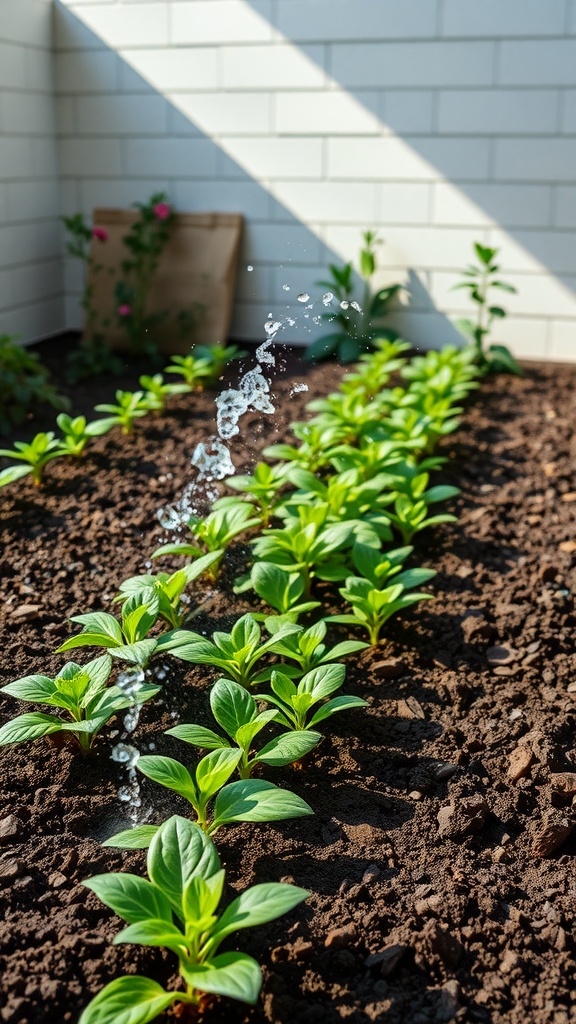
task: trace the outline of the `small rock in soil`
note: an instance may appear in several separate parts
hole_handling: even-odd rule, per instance
[[[546,814],[542,820],[531,829],[532,834],[531,851],[534,857],[543,857],[560,847],[572,832],[574,828],[574,823],[554,810]]]
[[[440,997],[436,1012],[436,1020],[448,1022],[454,1018],[460,1008],[460,987],[457,979],[451,979],[442,986],[440,993]]]
[[[420,703],[413,696],[398,701],[397,710],[398,714],[401,718],[425,720],[425,713]]]
[[[464,951],[462,943],[453,935],[448,931],[440,926],[437,921],[428,921],[423,930],[423,937],[431,953],[440,957],[443,963],[449,968],[456,967],[460,960]]]
[[[393,944],[386,947],[380,952],[368,956],[365,962],[366,966],[371,969],[378,968],[381,976],[385,978],[389,977],[397,967],[407,951],[409,947],[403,944]]]
[[[448,805],[441,808],[437,816],[440,836],[456,840],[462,838],[467,835],[481,831],[489,811],[488,803],[480,794],[468,797],[462,797],[454,800]]]
[[[439,765],[438,765],[434,772],[436,779],[442,781],[450,778],[459,771],[459,766],[451,763],[444,763]]]
[[[508,665],[515,661],[519,656],[517,651],[512,647],[505,645],[491,646],[487,649],[486,656],[488,663],[493,666],[501,666]]]
[[[395,679],[408,670],[406,664],[399,659],[393,658],[373,663],[371,667],[374,672],[380,677],[386,679]]]
[[[0,845],[5,845],[10,843],[18,834],[21,824],[18,818],[14,815],[9,815],[0,820]]]
[[[10,618],[18,620],[33,619],[41,609],[41,605],[35,604],[23,604],[11,611]]]
[[[325,941],[325,946],[334,950],[347,948],[356,938],[356,927],[352,922],[351,924],[332,930],[327,934]]]
[[[22,863],[18,860],[12,857],[5,856],[0,859],[0,885],[4,885],[16,878],[20,875],[23,869]]]
[[[576,773],[566,772],[552,774],[550,781],[555,789],[567,796],[572,796],[576,795]]]
[[[513,750],[509,757],[509,762],[508,775],[513,781],[517,781],[528,773],[531,766],[535,761],[535,757],[531,748],[525,745],[520,745]]]

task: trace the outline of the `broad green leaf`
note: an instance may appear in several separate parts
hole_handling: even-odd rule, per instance
[[[214,808],[214,816],[211,831],[227,823],[237,821],[271,821],[304,816],[314,813],[308,804],[297,795],[262,780],[247,779],[232,783],[224,787],[217,796]]]
[[[102,612],[94,612],[71,617],[72,622],[80,624],[84,626],[86,631],[93,633],[104,634],[115,640],[119,643],[123,642],[120,624],[114,617],[108,613]]]
[[[257,714],[257,707],[253,697],[245,688],[235,681],[221,678],[214,685],[210,694],[210,703],[214,717],[220,726],[233,738],[240,727],[255,719]]]
[[[182,902],[184,890],[194,875],[209,878],[220,870],[220,861],[214,844],[200,828],[187,819],[177,816],[172,816],[159,828],[150,845],[147,861],[148,873],[153,884],[157,886],[168,899],[176,914],[182,919],[183,915]]]
[[[201,549],[194,545],[188,544],[168,544],[160,547],[153,552],[150,557],[153,559],[165,555],[183,555],[191,557],[197,557],[202,555],[203,553]]]
[[[46,676],[38,675],[33,675],[24,677],[7,684],[1,688],[0,692],[6,693],[21,700],[40,703],[49,702],[49,700],[55,692],[55,685],[53,681]]]
[[[122,642],[115,639],[104,633],[99,633],[83,632],[70,638],[57,648],[55,653],[60,653],[69,650],[89,646],[102,647],[112,649],[116,649],[123,646]]]
[[[230,997],[252,1005],[257,1001],[262,982],[261,968],[256,961],[248,955],[236,951],[217,955],[210,963],[189,968],[181,966],[182,974],[187,984],[204,992]]]
[[[147,1024],[175,1002],[183,998],[183,994],[178,992],[167,992],[155,982],[145,977],[134,975],[117,978],[109,984],[90,1002],[81,1015],[78,1024]]]
[[[205,879],[198,875],[194,875],[190,880],[183,893],[183,905],[184,921],[187,927],[191,924],[199,931],[209,931],[215,922],[214,916],[221,898],[225,879],[225,871],[221,870],[208,878]]]
[[[62,730],[63,723],[57,717],[37,712],[33,712],[18,716],[5,724],[0,730],[0,746],[19,743],[39,738]]]
[[[128,663],[138,665],[145,665],[156,650],[158,641],[151,638],[137,641],[131,644],[115,647],[112,656]]]
[[[184,935],[171,921],[164,918],[145,918],[131,924],[116,935],[113,940],[113,944],[132,943],[144,945],[166,947],[181,956],[186,947],[186,940]]]
[[[357,707],[363,707],[368,706],[367,702],[361,698],[349,695],[343,695],[332,699],[322,706],[313,716],[309,723],[309,727],[315,726],[320,722],[330,717],[337,712]]]
[[[211,935],[211,939],[217,938],[218,944],[228,935],[238,930],[263,924],[276,919],[285,914],[309,897],[310,893],[306,890],[293,885],[282,883],[262,883],[254,886],[246,890],[225,909]]]
[[[307,673],[303,676],[298,685],[298,692],[311,694],[316,701],[324,698],[342,686],[345,678],[346,672],[345,666],[340,663],[334,664],[321,665]]]
[[[139,758],[137,765],[138,769],[146,776],[159,784],[176,792],[191,802],[197,799],[196,787],[189,771],[178,761],[170,757],[153,755],[146,755]]]
[[[101,844],[105,847],[125,849],[148,849],[152,840],[158,831],[160,826],[148,825],[140,825],[123,831],[112,836]]]
[[[254,760],[275,766],[290,764],[305,756],[314,748],[321,738],[321,734],[310,731],[291,731],[274,738],[255,756]]]
[[[146,879],[129,873],[120,872],[94,876],[81,884],[95,892],[101,901],[123,919],[131,924],[151,918],[160,918],[172,924],[172,910],[169,902],[159,889]]]
[[[238,749],[219,749],[211,752],[200,761],[196,770],[196,785],[204,801],[208,800],[218,792],[234,772],[242,756],[242,751]]]
[[[212,749],[214,750],[226,747],[231,747],[229,741],[224,737],[207,728],[194,724],[189,725],[180,725],[166,731],[166,734],[174,736],[188,743],[203,749]]]
[[[0,472],[0,487],[7,486],[25,476],[32,474],[34,468],[30,465],[14,465],[6,468]]]

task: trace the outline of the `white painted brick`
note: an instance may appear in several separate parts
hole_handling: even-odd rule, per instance
[[[55,115],[53,97],[49,94],[34,94],[11,91],[5,91],[0,98],[1,105],[2,127],[3,131],[10,134],[25,135],[29,134],[54,135],[55,127]]]
[[[175,107],[171,99],[168,105],[168,134],[172,136],[199,137],[203,135],[199,128],[191,121],[189,117]]]
[[[235,296],[237,302],[254,303],[267,303],[272,302],[272,290],[270,282],[272,270],[267,264],[260,265],[256,264],[250,273],[242,262],[238,268]]]
[[[556,205],[554,222],[557,227],[564,228],[576,228],[576,186],[559,186],[556,191]]]
[[[277,45],[261,46],[227,46],[221,48],[222,84],[224,88],[252,89],[259,88],[267,90],[321,88],[326,85],[326,76],[323,69],[323,48],[319,46],[307,47],[305,51],[292,45]]]
[[[550,225],[551,209],[551,187],[542,185],[502,185],[487,183],[468,183],[465,187],[444,183],[437,183],[434,187],[434,223],[439,225],[484,226],[494,223],[507,227],[545,227]]]
[[[429,222],[430,212],[431,185],[426,184],[417,184],[408,182],[398,183],[391,183],[383,182],[378,189],[378,214],[376,220],[381,223],[388,224],[412,224],[416,223],[425,224]]]
[[[411,180],[430,181],[447,178],[455,180],[483,180],[488,176],[489,144],[488,139],[476,138],[465,139],[433,137],[413,137],[409,142],[400,138],[357,139],[352,146],[346,139],[334,139],[328,141],[328,168],[330,177],[372,180]]]
[[[161,139],[125,139],[124,147],[123,173],[133,177],[156,177],[181,178],[184,170],[192,178],[211,178],[216,172],[216,146],[211,140],[178,138]]]
[[[563,104],[561,130],[567,134],[576,135],[576,90],[565,90],[564,94],[562,98]]]
[[[54,87],[54,58],[51,51],[31,48],[27,48],[25,52],[26,87],[31,90],[40,91],[50,91],[52,94]]]
[[[276,94],[276,129],[279,134],[352,135],[381,134],[382,126],[378,117],[373,114],[356,98],[343,90],[335,90],[327,92],[302,92],[280,93]],[[376,96],[373,92],[367,99],[370,104],[376,106]]]
[[[439,132],[444,133],[525,135],[554,134],[557,128],[558,94],[552,90],[518,90],[484,89],[486,90],[441,91],[439,95]]]
[[[517,359],[550,359],[549,344],[550,322],[547,320],[530,317],[514,317],[510,316],[498,325],[497,340],[511,349]]]
[[[322,156],[320,140],[305,138],[300,139],[250,138],[227,139],[227,149],[229,154],[244,171],[257,180],[294,178],[307,180],[320,178],[322,170],[321,163]]]
[[[383,225],[382,232],[386,244],[379,249],[378,259],[380,266],[401,268],[412,267],[418,270],[437,268],[460,270],[471,259],[473,241],[482,241],[477,230],[422,226],[418,228]],[[325,241],[338,252],[342,243],[337,228],[330,226],[324,233]],[[355,253],[358,247],[359,231],[356,229],[356,237],[352,244],[348,241],[348,247],[342,255],[348,258]]]
[[[81,330],[83,327],[84,315],[80,305],[80,295],[72,294],[67,290],[64,303],[64,312],[66,328],[69,330]]]
[[[504,85],[551,86],[576,85],[576,39],[557,39],[555,40],[511,41],[502,41],[499,62],[498,82]]]
[[[113,97],[107,96],[80,96],[76,98],[76,130],[79,134],[96,135],[120,135],[124,136],[135,135],[161,135],[167,133],[168,103],[162,96],[120,95]]]
[[[246,263],[252,265],[260,261],[272,263],[276,266],[293,262],[305,265],[319,265],[321,261],[321,244],[319,238],[310,230],[303,225],[276,223],[258,224],[249,222],[245,225],[243,251]]]
[[[218,92],[178,93],[169,93],[170,99],[180,111],[189,117],[191,121],[202,131],[209,135],[264,135],[270,133],[272,121],[272,97],[262,92],[249,93],[227,92]]]
[[[53,296],[58,293],[61,287],[60,267],[55,262],[44,262],[1,271],[0,291],[3,295],[3,305],[7,308],[20,305]]]
[[[277,25],[283,34],[295,41],[308,40],[328,41],[333,40],[412,38],[434,36],[436,28],[436,0],[418,0],[417,11],[409,4],[399,4],[393,0],[323,0],[277,0]]]
[[[59,54],[56,65],[56,90],[60,93],[114,93],[118,91],[119,83],[119,59],[113,52],[93,50]]]
[[[495,228],[490,235],[493,244],[501,250],[499,263],[508,271],[525,271],[541,273],[547,271],[558,274],[573,274],[575,269],[574,253],[576,249],[576,231],[532,231],[521,229],[516,230],[513,237]]]
[[[230,334],[232,339],[244,341],[260,341],[266,338],[264,327],[270,311],[269,304],[241,302],[236,302]],[[284,311],[286,316],[294,320],[294,325],[290,325],[286,320],[283,327],[277,336],[277,341],[284,345],[297,345],[308,344],[312,339],[312,332],[317,330],[316,326],[309,319],[305,320],[301,309],[292,308]]]
[[[36,225],[37,241],[36,259],[41,260],[50,260],[61,268],[63,260],[62,257],[63,252],[62,243],[62,225],[59,218],[50,220],[39,220]],[[43,215],[46,216],[46,210]]]
[[[4,40],[22,43],[29,46],[42,47],[49,49],[52,41],[52,14],[50,5],[42,0],[2,0],[2,23],[0,29],[0,38]]]
[[[146,82],[164,91],[189,90],[214,90],[218,84],[218,49],[203,46],[195,47],[179,47],[174,46],[140,50],[129,53],[133,67],[124,66],[122,88],[126,91],[134,91],[134,79],[136,75],[142,76]],[[145,87],[141,81],[138,88]]]
[[[323,306],[321,298],[326,289],[316,283],[319,276],[318,271],[307,266],[290,263],[290,265],[271,267],[271,291],[270,300],[274,305],[270,307],[278,316],[286,314],[299,305],[302,312],[302,304],[297,303],[297,295],[307,293],[311,296],[310,300],[314,305],[314,314],[326,312],[326,307]]]
[[[562,35],[564,31],[565,9],[565,0],[506,0],[506,4],[498,0],[484,0],[479,4],[474,0],[443,0],[442,26],[441,33],[444,36],[471,38],[482,36],[491,38],[532,36],[536,37]]]
[[[22,307],[0,313],[0,333],[6,333],[18,336],[20,341],[26,343],[43,338],[49,335],[58,333],[62,330],[63,320],[63,306],[61,298],[57,297],[43,302],[35,303],[27,303]]]
[[[170,201],[173,201],[173,194],[167,180],[161,178],[141,179],[129,179],[124,177],[120,179],[105,179],[91,178],[81,181],[79,189],[80,197],[76,207],[81,209],[91,218],[93,209],[109,207],[114,208],[129,209],[134,202],[146,202],[154,192],[163,191],[167,193]]]
[[[30,176],[32,165],[32,140],[28,137],[5,136],[2,141],[2,176],[3,180],[12,179],[17,179]]]
[[[172,19],[171,40],[175,45],[188,44],[213,44],[260,42],[272,40],[274,34],[271,22],[272,6],[269,0],[252,0],[249,4],[241,0],[192,0],[188,2],[181,1],[172,5]]]
[[[576,278],[558,279],[546,274],[511,274],[503,271],[501,278],[517,289],[516,294],[491,292],[492,298],[498,305],[503,306],[510,317],[519,316],[534,316],[544,319],[556,316],[576,317],[576,296],[575,292]],[[432,292],[439,309],[448,310],[454,315],[468,315],[475,308],[473,303],[467,300],[467,292],[460,290],[453,291],[453,286],[462,281],[462,275],[431,272]],[[501,334],[501,326],[499,322],[494,329],[496,333]]]
[[[105,48],[105,42],[85,24],[81,17],[81,12],[77,12],[58,2],[54,4],[53,12],[54,22],[54,44],[56,51]]]
[[[574,362],[576,359],[576,319],[568,321],[557,320],[552,322],[550,326],[550,339],[548,357],[553,360],[561,362]]]
[[[61,177],[59,183],[59,192],[60,206],[59,211],[62,216],[69,216],[80,210],[81,206],[81,202],[79,197],[80,191],[79,184],[76,179],[68,179]]]
[[[59,195],[58,182],[54,179],[49,179],[45,181],[25,182],[11,182],[6,184],[7,204],[7,222],[23,221],[56,216],[59,211]]]
[[[572,35],[576,35],[576,0],[567,0],[569,9],[568,24],[568,33]]]
[[[394,90],[390,89],[383,93],[383,119],[389,128],[401,135],[413,133],[431,134],[433,130],[433,107],[434,95],[433,91],[417,90]]]
[[[0,182],[0,226],[6,219],[7,188],[5,184]]]
[[[26,88],[28,83],[26,73],[26,52],[24,48],[13,44],[0,42],[0,87],[19,88]]]
[[[36,258],[37,236],[36,225],[30,224],[6,225],[0,225],[0,267],[16,266],[23,263],[30,262]]]
[[[298,220],[316,223],[320,222],[337,223],[361,223],[372,224],[377,216],[377,186],[373,184],[350,182],[293,182],[279,181],[276,186],[274,194]]]
[[[491,84],[494,53],[494,44],[487,42],[471,42],[464,46],[457,42],[422,42],[333,44],[332,76],[344,87],[409,88],[424,86],[432,87],[479,86]]]
[[[62,139],[60,145],[60,157],[62,173],[67,176],[74,175],[79,177],[92,176],[97,173],[106,177],[121,175],[121,144],[119,139],[77,139]]]
[[[267,191],[254,181],[229,181],[224,184],[220,181],[197,181],[184,180],[172,182],[171,189],[177,209],[198,212],[217,210],[223,212],[237,212],[252,220],[267,221],[270,213],[270,197]]]
[[[432,348],[439,348],[448,344],[458,346],[462,346],[462,336],[446,316],[438,311],[417,311],[407,310],[392,314],[387,319],[387,325],[397,330],[403,338],[417,349],[425,351]]]
[[[541,139],[497,139],[495,143],[495,178],[502,181],[569,182],[576,180],[576,139],[566,138],[543,138]]]
[[[58,135],[72,135],[75,130],[75,97],[61,95],[56,98],[56,129]]]
[[[109,46],[115,49],[122,47],[137,47],[155,44],[164,45],[168,43],[169,8],[167,3],[150,3],[118,4],[112,5],[88,4],[82,7],[81,14],[83,23]]]

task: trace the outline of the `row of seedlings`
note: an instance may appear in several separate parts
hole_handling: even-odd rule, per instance
[[[108,413],[106,417],[88,423],[84,416],[71,416],[63,411],[55,418],[61,436],[57,437],[54,431],[38,432],[30,442],[15,441],[12,449],[0,449],[0,457],[11,460],[13,464],[0,471],[0,489],[30,475],[35,486],[41,486],[46,465],[56,459],[64,457],[81,459],[92,438],[106,434],[119,425],[124,436],[132,434],[137,421],[151,413],[158,415],[164,414],[169,396],[193,392],[215,384],[223,374],[228,363],[245,355],[237,346],[207,345],[196,347],[193,353],[186,356],[174,356],[170,365],[163,372],[180,376],[182,380],[176,383],[166,383],[162,373],[139,377],[140,390],[134,392],[117,389],[114,402],[97,405],[94,411]]]
[[[244,953],[218,953],[221,942],[233,931],[272,920],[307,898],[304,889],[280,883],[257,885],[242,894],[217,916],[225,878],[211,837],[234,822],[270,822],[314,813],[301,797],[252,774],[301,760],[322,738],[316,727],[335,713],[366,705],[361,698],[341,693],[346,671],[340,659],[369,645],[354,638],[332,646],[324,642],[330,621],[365,629],[370,644],[378,644],[385,621],[404,607],[432,596],[416,589],[432,578],[434,570],[404,567],[413,550],[410,541],[420,530],[455,517],[429,513],[430,505],[454,496],[458,489],[429,485],[429,475],[445,461],[433,454],[439,439],[457,427],[461,401],[475,385],[475,370],[466,353],[450,348],[405,362],[403,342],[383,342],[342,380],[341,390],[308,406],[317,416],[292,428],[299,445],[276,445],[264,452],[274,464],[260,463],[250,477],[234,477],[226,482],[241,494],[220,498],[207,518],[189,520],[193,543],[163,546],[152,557],[180,554],[192,559],[176,572],[141,575],[124,581],[115,600],[122,605],[120,619],[104,612],[75,616],[83,630],[58,648],[97,647],[109,652],[83,666],[68,663],[56,679],[33,675],[2,688],[17,698],[65,709],[71,720],[36,712],[20,715],[0,729],[0,744],[19,742],[61,730],[70,732],[86,752],[100,728],[121,709],[151,699],[160,688],[146,681],[144,670],[153,658],[168,653],[186,662],[212,666],[220,675],[208,695],[216,729],[188,723],[168,730],[170,734],[208,753],[192,767],[166,756],[140,756],[136,767],[146,776],[190,802],[193,821],[175,815],[159,825],[139,825],[110,838],[105,846],[148,850],[148,879],[122,872],[98,876],[85,883],[128,925],[113,941],[166,947],[178,956],[183,987],[175,993],[142,976],[116,978],[96,996],[82,1014],[81,1024],[145,1024],[175,1002],[195,1003],[207,992],[255,1003],[262,983],[260,966]],[[241,616],[229,634],[216,632],[210,640],[183,627],[189,608],[182,600],[185,588],[205,572],[217,578],[227,548],[240,533],[257,528],[251,572],[236,585],[237,593],[252,589],[272,610]],[[316,580],[345,584],[339,592],[351,609],[345,615],[323,616],[307,627],[297,620],[322,606],[313,590]],[[108,686],[114,658],[133,667]],[[402,374],[407,386],[387,387],[394,370]],[[261,745],[262,733],[274,724],[278,732]],[[158,634],[159,622],[170,629]]]

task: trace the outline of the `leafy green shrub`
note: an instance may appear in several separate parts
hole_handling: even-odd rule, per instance
[[[31,412],[39,405],[49,405],[58,409],[69,409],[69,401],[59,394],[49,380],[49,372],[41,363],[38,356],[15,342],[14,338],[5,334],[0,336],[0,434],[10,433],[14,426],[18,426],[24,423]]]

